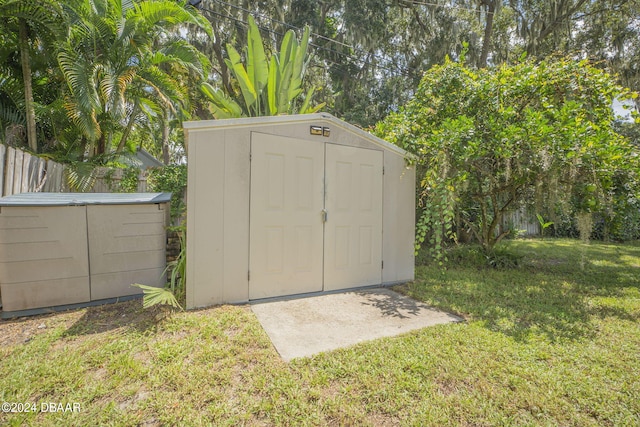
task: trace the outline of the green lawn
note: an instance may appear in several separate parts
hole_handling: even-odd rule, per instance
[[[465,323],[440,325],[389,339],[383,339],[289,363],[281,361],[251,311],[245,306],[223,306],[161,318],[158,312],[142,312],[139,301],[9,322],[0,322],[0,401],[25,402],[80,403],[80,413],[0,414],[0,425],[338,425],[494,426],[498,425],[640,426],[640,245],[583,244],[570,240],[524,240],[508,242],[509,250],[522,256],[518,269],[492,270],[480,267],[481,256],[472,248],[453,251],[447,271],[434,267],[418,267],[416,282],[400,288],[405,293],[468,319]]]

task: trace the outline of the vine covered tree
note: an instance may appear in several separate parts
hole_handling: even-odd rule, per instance
[[[504,214],[530,200],[541,200],[548,206],[571,202],[578,214],[595,212],[611,202],[611,194],[623,187],[638,192],[637,184],[640,173],[640,155],[630,142],[615,131],[612,99],[635,96],[616,85],[610,75],[592,66],[586,61],[578,62],[564,58],[558,61],[526,62],[494,69],[472,70],[459,63],[448,61],[426,73],[414,97],[403,110],[377,125],[377,134],[417,155],[421,172],[420,216],[417,233],[419,245],[429,235],[431,245],[441,248],[444,240],[463,228],[470,231],[487,252],[510,232],[500,228]]]

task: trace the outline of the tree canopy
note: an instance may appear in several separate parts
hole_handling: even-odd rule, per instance
[[[204,81],[213,93],[238,94],[241,90],[238,64],[246,67],[249,50],[240,49],[260,34],[266,58],[280,58],[285,39],[307,40],[303,28],[308,27],[307,62],[301,88],[303,95],[315,87],[314,102],[327,105],[322,109],[361,127],[371,126],[410,101],[424,73],[449,57],[471,68],[495,68],[505,64],[516,64],[523,56],[535,62],[557,55],[579,61],[587,58],[595,67],[611,72],[617,83],[636,91],[640,90],[640,0],[436,0],[432,1],[402,0],[328,0],[321,2],[306,0],[265,0],[258,2],[234,0],[59,0],[33,1],[0,0],[0,89],[0,137],[3,141],[26,146],[31,141],[31,149],[79,159],[96,154],[127,150],[138,144],[157,154],[162,153],[166,161],[181,150],[180,122],[187,118],[211,119],[210,99],[199,90]],[[235,47],[239,58],[232,60],[228,46]],[[247,103],[236,98],[241,109]]]

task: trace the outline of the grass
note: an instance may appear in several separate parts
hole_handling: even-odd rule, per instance
[[[281,361],[251,311],[246,306],[223,306],[164,317],[160,311],[142,311],[139,301],[0,323],[0,401],[27,402],[80,403],[80,413],[0,414],[0,425],[325,425],[508,426],[640,426],[640,245],[593,244],[586,246],[571,240],[525,240],[508,242],[504,249],[519,256],[518,268],[495,270],[484,268],[481,253],[468,247],[452,251],[447,269],[429,266],[417,267],[416,281],[398,289],[439,308],[464,316],[466,323],[441,325],[287,363]]]

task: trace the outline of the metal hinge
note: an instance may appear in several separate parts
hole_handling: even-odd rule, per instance
[[[248,275],[247,278],[248,276],[248,281],[250,281],[250,272],[248,269]]]
[[[381,267],[383,270],[384,266],[384,261],[381,261]]]
[[[382,172],[383,176],[385,173],[385,169],[383,165]]]
[[[251,162],[252,160],[252,154],[251,152],[249,156],[250,160]]]

